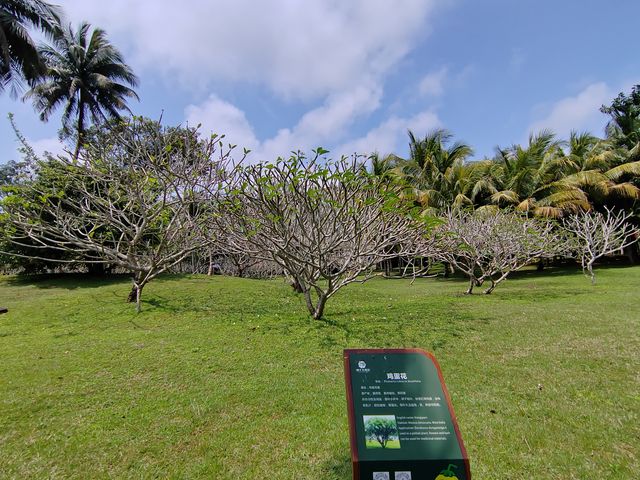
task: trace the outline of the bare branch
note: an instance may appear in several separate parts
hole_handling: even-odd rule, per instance
[[[200,139],[195,129],[163,128],[157,122],[135,119],[130,122],[102,132],[83,151],[78,161],[67,156],[39,164],[39,178],[23,184],[2,202],[13,230],[12,242],[37,249],[44,253],[54,251],[71,252],[85,262],[100,262],[114,265],[132,272],[133,281],[132,299],[140,309],[140,292],[149,281],[186,258],[190,253],[214,242],[217,236],[211,232],[211,218],[216,197],[225,178],[230,150],[221,150],[216,138]],[[63,261],[58,258],[49,258],[53,261]]]
[[[563,223],[564,228],[573,235],[572,249],[576,258],[580,259],[583,273],[591,279],[592,284],[595,284],[595,275],[593,271],[593,266],[596,260],[605,256],[613,254],[638,241],[640,231],[629,222],[631,215],[622,210],[615,212],[607,208],[604,213],[596,212],[585,212],[569,216]]]
[[[227,190],[228,200],[219,218],[219,229],[226,232],[225,247],[229,253],[241,254],[277,263],[291,279],[294,286],[303,294],[310,314],[317,319],[322,317],[326,301],[341,288],[355,281],[363,281],[373,276],[376,264],[387,258],[407,254],[411,236],[417,237],[417,229],[385,182],[366,173],[355,159],[323,163],[317,157],[309,161],[300,154],[295,154],[288,161],[281,160],[274,164],[261,164],[238,169]]]

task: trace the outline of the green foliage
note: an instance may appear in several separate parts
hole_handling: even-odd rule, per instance
[[[55,158],[50,158],[33,163],[27,162],[11,165],[7,180],[0,188],[0,226],[0,264],[3,270],[18,271],[25,273],[39,273],[56,268],[56,262],[70,262],[75,260],[78,264],[82,264],[82,256],[55,248],[21,234],[12,223],[10,214],[11,210],[17,208],[29,212],[33,225],[51,223],[56,219],[44,209],[45,205],[59,203],[63,198],[80,194],[78,190],[74,191],[70,181],[69,170]]]
[[[637,208],[637,201],[640,197],[640,85],[636,85],[628,96],[622,93],[608,106],[602,106],[601,111],[611,117],[608,127],[608,139],[600,139],[586,132],[572,132],[568,141],[559,140],[549,129],[530,135],[527,145],[513,145],[507,148],[498,148],[494,158],[466,163],[467,158],[472,154],[470,147],[460,142],[453,142],[452,134],[444,130],[436,130],[420,138],[409,132],[410,159],[399,160],[393,155],[380,159],[377,155],[372,158],[372,168],[376,175],[391,175],[405,184],[403,196],[421,206],[426,212],[436,213],[444,209],[479,208],[488,210],[515,208],[533,215],[558,218],[570,214],[593,209],[599,210],[610,207],[627,210]]]
[[[406,160],[394,160],[397,164],[396,172],[406,186],[403,193],[405,198],[412,200],[425,211],[433,213],[453,206],[460,207],[471,204],[471,200],[466,196],[469,192],[469,169],[465,167],[464,162],[473,152],[471,147],[461,142],[452,142],[453,136],[450,132],[441,129],[426,133],[425,138],[418,138],[409,130],[410,148],[410,157]]]
[[[607,126],[607,134],[619,145],[625,147],[630,150],[640,143],[640,85],[635,85],[629,95],[626,95],[622,92],[613,100],[610,106],[603,105],[600,110],[604,113],[611,117],[611,119]]]
[[[476,162],[464,163],[470,152],[470,148],[459,142],[447,147],[452,138],[449,132],[437,130],[418,140],[410,131],[411,160],[397,162],[396,168],[384,170],[388,165],[374,157],[373,167],[404,182],[403,197],[418,204],[428,213],[436,213],[448,208],[459,209],[483,208],[488,210],[516,208],[533,215],[556,218],[567,214],[613,206],[628,210],[640,196],[640,189],[637,184],[640,176],[640,164],[623,148],[616,147],[612,140],[603,140],[586,133],[572,132],[567,142],[560,141],[550,130],[531,135],[527,145],[514,145],[508,148],[498,149],[495,157]]]

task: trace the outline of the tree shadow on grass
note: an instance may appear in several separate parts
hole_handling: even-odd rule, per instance
[[[198,311],[200,310],[192,305],[189,306],[177,299],[169,298],[154,293],[153,295],[146,295],[143,290],[142,299],[142,306],[143,310],[147,307],[153,307],[153,309],[163,312],[167,312],[176,314],[185,312],[186,311]]]
[[[130,276],[125,274],[97,275],[93,274],[71,273],[59,273],[55,274],[37,274],[19,275],[8,277],[5,281],[7,285],[14,286],[32,286],[43,289],[51,289],[58,288],[72,290],[83,288],[96,288],[121,283],[125,281],[130,281]]]
[[[332,457],[325,461],[321,468],[320,476],[316,480],[351,480],[352,476],[352,471],[350,454],[347,446],[347,450],[340,452],[335,452]]]
[[[572,276],[581,275],[582,271],[580,265],[575,262],[569,261],[561,265],[553,265],[545,266],[542,270],[538,270],[536,265],[533,264],[524,268],[510,273],[508,279],[529,278],[537,278]],[[596,262],[594,268],[597,270],[612,269],[619,269],[632,268],[637,265],[630,263],[626,257],[619,257],[615,258],[608,258],[602,261]],[[460,272],[457,272],[447,277],[440,275],[431,278],[436,282],[453,283],[468,282],[468,278]]]
[[[545,266],[543,270],[539,271],[534,267],[530,267],[510,273],[509,278],[512,279],[516,279],[521,278],[526,279],[538,277],[542,278],[551,277],[576,276],[582,275],[582,270],[580,266],[576,264],[570,265],[554,266]],[[621,269],[634,267],[629,263],[610,261],[612,262],[605,262],[595,264],[595,270]]]
[[[424,304],[420,303],[399,313],[377,312],[367,309],[360,311],[350,311],[347,317],[339,314],[315,321],[314,326],[320,340],[320,346],[332,350],[336,348],[423,348],[434,352],[443,348],[476,330],[486,319],[476,321],[475,317],[458,308],[448,305],[425,312]]]

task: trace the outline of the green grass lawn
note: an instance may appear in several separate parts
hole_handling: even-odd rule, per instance
[[[597,269],[598,285],[594,287],[577,270],[553,270],[546,273],[525,272],[499,286],[492,296],[463,296],[466,283],[462,279],[377,280],[347,288],[329,302],[324,321],[312,321],[306,314],[302,299],[280,280],[264,281],[205,276],[165,277],[150,284],[144,292],[143,312],[136,316],[133,306],[124,302],[130,286],[126,279],[95,280],[76,276],[25,280],[13,277],[0,279],[0,304],[11,310],[0,318],[0,478],[66,479],[125,478],[181,478],[349,480],[350,467],[342,349],[359,347],[420,347],[434,352],[442,367],[470,457],[474,479],[640,479],[640,267]]]

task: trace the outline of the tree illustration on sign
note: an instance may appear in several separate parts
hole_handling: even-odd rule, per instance
[[[381,448],[387,448],[389,440],[396,438],[398,433],[395,418],[394,416],[369,416],[364,418],[365,428],[365,434],[368,440],[374,441],[380,444]]]

